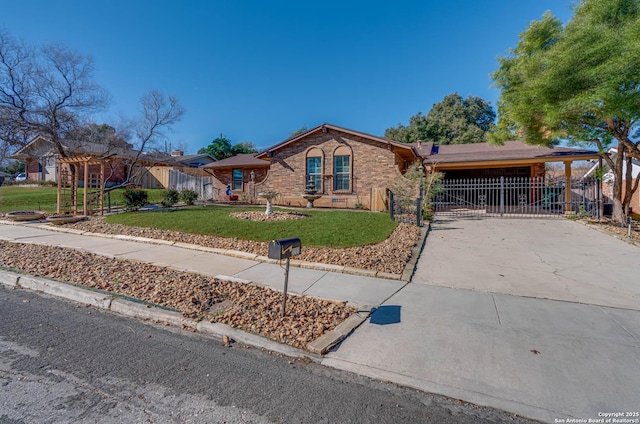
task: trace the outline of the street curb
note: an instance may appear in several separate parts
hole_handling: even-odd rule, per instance
[[[323,355],[342,341],[348,336],[357,328],[366,321],[376,308],[368,306],[363,306],[356,314],[352,315],[332,330],[324,334],[319,338],[308,344],[307,349],[311,352],[316,354]]]
[[[0,284],[13,289],[25,289],[50,295],[119,314],[126,317],[145,320],[181,328],[192,329],[207,337],[222,340],[224,336],[230,337],[235,341],[257,348],[271,351],[295,358],[306,358],[317,363],[321,363],[321,356],[270,340],[258,335],[242,331],[221,323],[211,323],[207,321],[196,321],[192,319],[183,317],[180,312],[169,310],[156,305],[141,301],[132,301],[115,294],[80,287],[71,283],[0,269]]]
[[[428,234],[431,228],[430,222],[429,224],[420,228],[421,232],[421,237],[413,248],[411,257],[405,266],[404,271],[401,276],[400,280],[407,282],[410,282],[415,272],[418,260],[423,250]]]

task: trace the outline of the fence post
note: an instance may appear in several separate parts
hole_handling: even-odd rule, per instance
[[[419,228],[421,225],[421,197],[418,197],[416,200],[416,224]]]
[[[394,197],[393,192],[390,191],[389,194],[389,204],[390,218],[393,222],[394,220]]]
[[[504,213],[505,201],[504,197],[505,195],[504,180],[504,176],[501,176],[500,179],[500,214],[502,217]]]

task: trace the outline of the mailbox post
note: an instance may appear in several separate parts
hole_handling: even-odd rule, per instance
[[[290,257],[299,255],[301,252],[301,242],[299,238],[288,238],[286,239],[274,240],[269,243],[268,250],[268,257],[271,259],[275,259],[279,260],[286,259],[285,276],[283,297],[282,310],[282,316],[285,316],[286,300],[288,284],[288,279],[290,263]]]

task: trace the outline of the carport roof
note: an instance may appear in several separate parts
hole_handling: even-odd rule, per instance
[[[235,168],[248,167],[270,167],[270,161],[257,158],[255,153],[249,153],[247,154],[240,154],[224,159],[204,165],[203,168],[208,169],[213,169],[230,168],[237,167]]]
[[[527,163],[556,162],[595,159],[599,157],[599,153],[591,150],[562,147],[548,147],[531,145],[518,141],[508,141],[501,145],[494,145],[487,143],[481,143],[431,146],[431,151],[424,156],[423,162],[428,165],[436,165],[441,168],[453,166],[459,164],[467,167],[471,165],[515,163]]]

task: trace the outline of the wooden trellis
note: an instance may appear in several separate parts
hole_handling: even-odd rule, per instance
[[[68,165],[65,167],[59,166],[60,171],[58,179],[57,204],[57,214],[86,215],[99,213],[101,216],[104,212],[104,182],[106,159],[85,156],[83,157],[67,157],[58,159],[58,165]],[[83,173],[84,188],[81,205],[80,203],[78,185],[80,172]],[[100,172],[96,174],[89,174],[89,166],[99,165]],[[75,169],[75,173],[70,171],[73,166]]]

